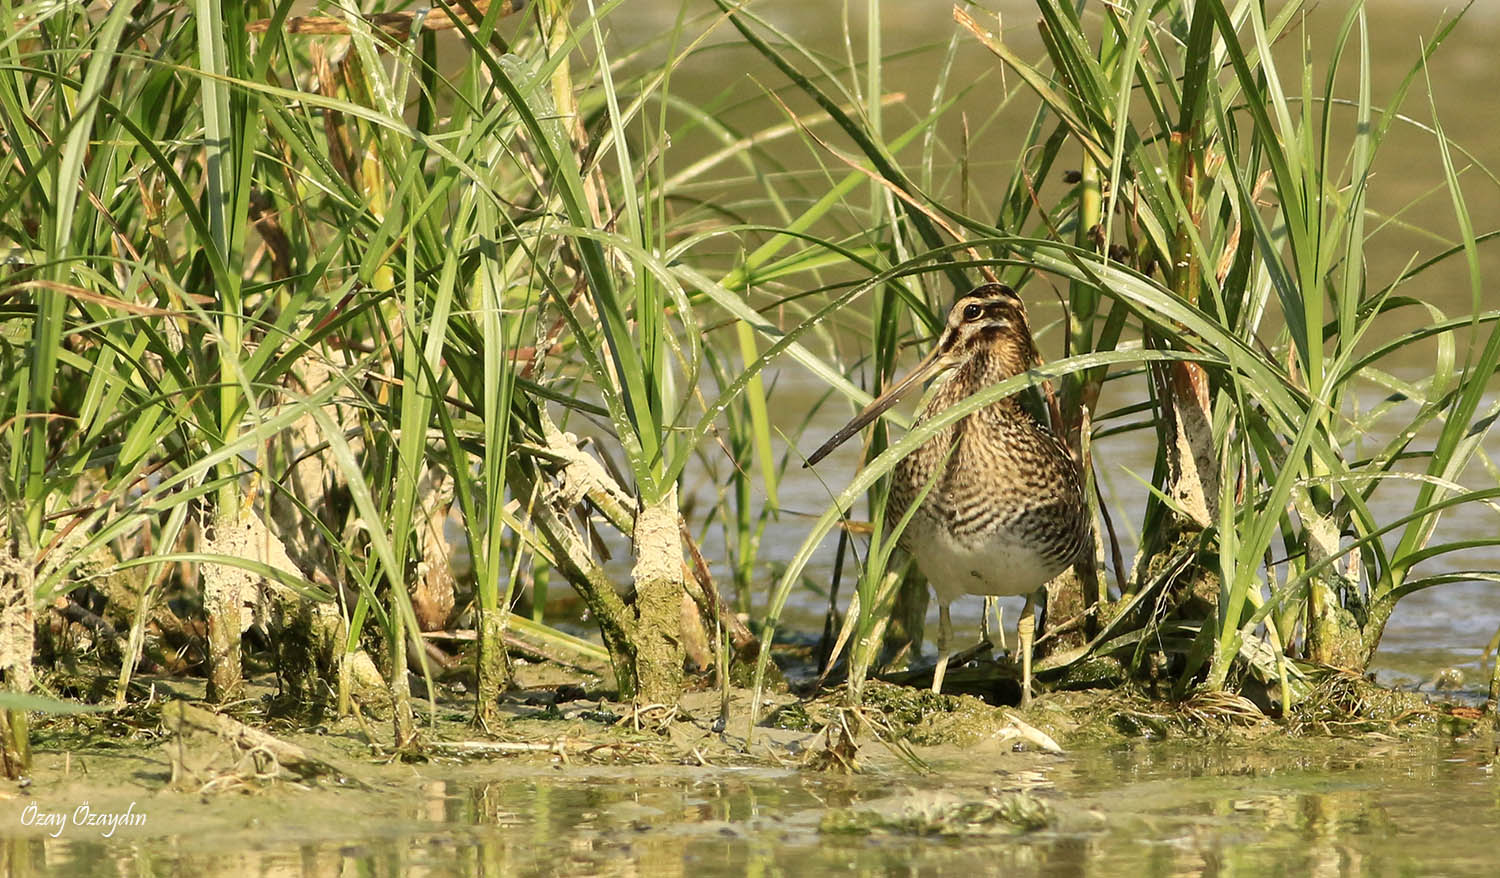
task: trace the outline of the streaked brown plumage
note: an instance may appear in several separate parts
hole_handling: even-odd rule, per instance
[[[1030,697],[1034,593],[1092,548],[1091,524],[1078,467],[1068,450],[1012,396],[987,406],[945,428],[904,458],[895,468],[885,521],[894,526],[925,488],[928,492],[900,537],[901,546],[911,554],[937,594],[940,612],[939,661],[934,677],[934,692],[941,689],[951,636],[949,605],[962,594],[1028,596],[1018,628],[1023,664],[1023,703]],[[1025,371],[1037,358],[1022,302],[1013,290],[1000,284],[985,284],[956,301],[935,348],[911,373],[872,403],[809,458],[809,466],[889,408],[903,393],[933,377],[938,381],[918,416],[918,423],[989,386]]]

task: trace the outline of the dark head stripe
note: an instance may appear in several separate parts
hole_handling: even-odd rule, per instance
[[[1006,285],[997,283],[986,283],[974,289],[961,298],[971,297],[1007,299],[1020,306],[1023,302],[1015,290]]]

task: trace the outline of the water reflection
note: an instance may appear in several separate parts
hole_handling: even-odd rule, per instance
[[[207,811],[189,797],[174,805],[165,795],[149,803],[154,815],[180,810],[208,823],[197,832],[151,837],[141,830],[106,841],[81,836],[10,838],[0,842],[0,868],[8,875],[184,874],[286,876],[405,875],[537,875],[684,876],[810,874],[905,874],[1130,875],[1279,874],[1350,876],[1417,873],[1492,874],[1500,822],[1500,786],[1490,768],[1493,744],[1412,744],[1374,735],[1361,741],[1307,743],[1304,750],[1258,755],[1255,746],[1169,743],[1069,754],[1019,779],[968,760],[945,766],[937,777],[875,774],[852,778],[767,769],[735,770],[647,766],[612,768],[550,768],[519,764],[425,769],[437,775],[376,794],[341,792],[345,812],[351,803],[367,807],[368,820],[324,814],[301,793],[276,792],[283,817],[236,824],[233,803],[221,798]],[[1010,837],[920,838],[898,834],[867,836],[819,833],[819,822],[831,808],[873,807],[950,793],[977,798],[1022,781],[1052,807],[1057,819],[1045,830]]]

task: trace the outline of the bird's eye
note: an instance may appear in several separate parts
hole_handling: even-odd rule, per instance
[[[976,321],[982,316],[983,310],[981,306],[977,304],[968,304],[963,311],[963,319],[968,322]]]

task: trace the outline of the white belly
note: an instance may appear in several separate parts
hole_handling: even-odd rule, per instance
[[[964,594],[1009,596],[1031,594],[1067,568],[1047,558],[1021,542],[1006,539],[1004,534],[996,534],[976,544],[956,542],[944,528],[936,528],[915,541],[911,549],[920,570],[926,576],[940,603],[948,604]]]

